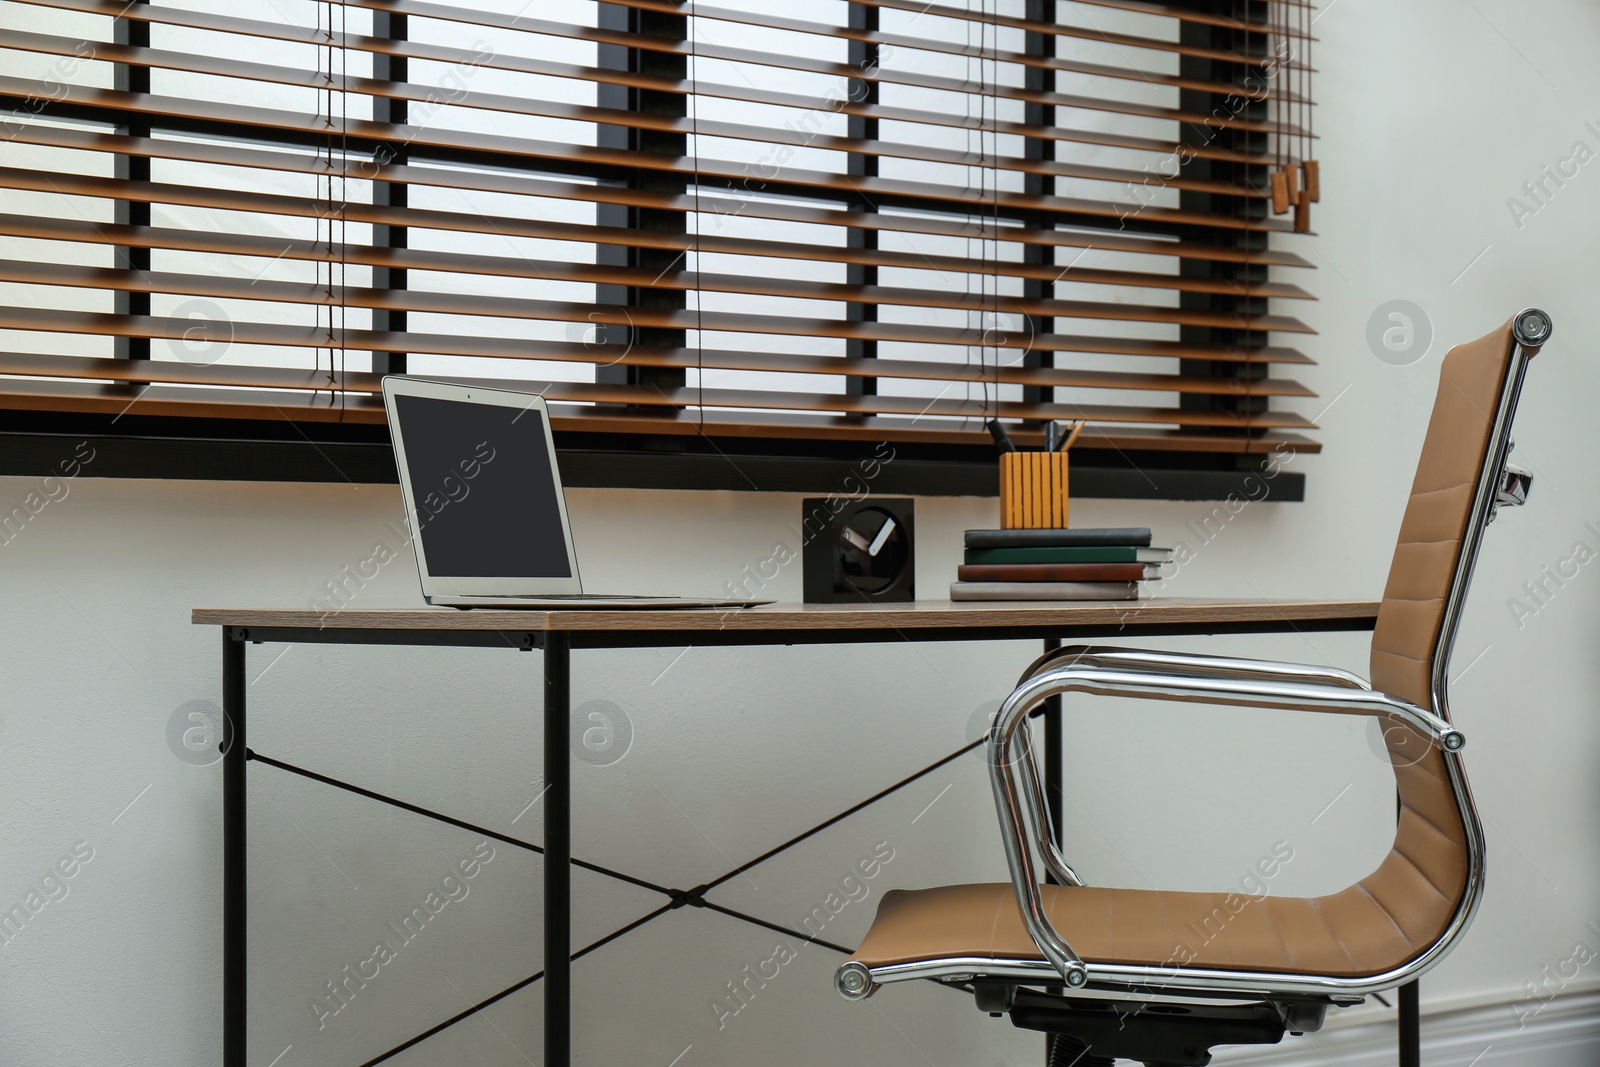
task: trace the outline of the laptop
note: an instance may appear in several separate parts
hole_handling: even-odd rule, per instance
[[[391,376],[383,378],[382,388],[424,599],[432,606],[512,608],[655,608],[744,607],[772,601],[588,594],[583,591],[545,400],[536,394]]]

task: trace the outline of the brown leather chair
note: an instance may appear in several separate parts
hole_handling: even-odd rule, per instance
[[[1526,366],[1550,335],[1549,316],[1529,308],[1492,333],[1448,353],[1374,633],[1370,684],[1347,672],[1313,666],[1091,646],[1064,648],[1035,661],[997,715],[988,741],[989,765],[1012,881],[887,893],[861,946],[835,975],[840,994],[858,1000],[895,981],[926,978],[972,988],[981,1009],[1054,1036],[1051,1064],[1110,1065],[1117,1057],[1165,1067],[1206,1065],[1215,1044],[1277,1042],[1284,1033],[1318,1029],[1329,1007],[1352,1004],[1416,978],[1443,958],[1471,920],[1481,894],[1485,843],[1458,754],[1465,737],[1449,721],[1446,687],[1453,641],[1483,531],[1502,505],[1523,502],[1528,476],[1506,468],[1511,426]],[[1032,753],[1028,720],[1050,696],[1069,692],[1383,717],[1401,803],[1394,848],[1374,873],[1339,893],[1315,898],[1097,888],[1084,885],[1059,852]],[[1039,884],[1034,850],[1057,884]]]

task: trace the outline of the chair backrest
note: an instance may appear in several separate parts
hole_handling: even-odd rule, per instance
[[[1375,630],[1371,658],[1371,681],[1374,688],[1403,698],[1442,715],[1448,710],[1435,707],[1434,667],[1450,650],[1440,646],[1447,604],[1462,565],[1471,566],[1462,553],[1473,518],[1473,507],[1488,453],[1515,345],[1510,322],[1485,337],[1453,348],[1443,362],[1433,410],[1402,524]]]
[[[1527,360],[1548,335],[1550,324],[1542,312],[1526,311],[1485,337],[1452,349],[1443,362],[1436,399],[1375,628],[1371,657],[1371,686],[1448,718],[1446,687],[1455,618],[1462,605],[1481,534],[1493,508],[1508,445],[1507,434]],[[1457,756],[1434,749],[1397,723],[1384,732],[1396,775],[1401,808],[1394,848],[1379,869],[1358,885],[1391,919],[1416,959],[1439,947],[1465,924],[1477,897],[1482,848],[1481,829],[1463,816],[1465,785]]]

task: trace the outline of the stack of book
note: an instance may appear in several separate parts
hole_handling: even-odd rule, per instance
[[[967,530],[964,561],[949,592],[953,601],[1046,600],[1136,600],[1141,583],[1161,577],[1161,565],[1171,560],[1172,549],[1150,548],[1150,529],[1062,529]]]

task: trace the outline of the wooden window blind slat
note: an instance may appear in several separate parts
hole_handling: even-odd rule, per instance
[[[138,391],[121,384],[99,385],[86,383],[20,381],[15,384],[14,406],[29,410],[90,410],[114,413],[127,410],[131,402],[149,406],[154,414],[279,421],[382,423],[385,417],[380,399],[362,396],[341,407],[312,392],[270,392],[221,388],[207,389],[201,398],[194,391],[156,385]],[[964,445],[969,436],[958,431],[930,429],[913,420],[868,416],[840,416],[830,419],[776,412],[755,421],[740,413],[709,411],[702,418],[666,408],[650,413],[607,407],[586,408],[556,403],[550,411],[555,431],[659,434],[697,436],[712,431],[721,437],[761,436]],[[1081,446],[1117,451],[1228,452],[1261,455],[1281,451],[1317,451],[1315,441],[1286,430],[1250,439],[1242,446],[1236,436],[1188,431],[1109,427],[1084,433]],[[1039,440],[1023,434],[1017,443],[1038,446]]]
[[[637,285],[644,288],[698,286],[720,291],[780,294],[770,279],[720,277],[701,273],[647,274],[636,269],[612,267],[601,269],[553,260],[412,249],[381,249],[358,245],[333,247],[324,242],[66,220],[43,220],[30,216],[0,214],[0,235],[96,244],[111,241],[118,245],[325,262],[343,261],[379,267]],[[681,236],[559,223],[501,223],[495,225],[495,232],[570,241],[589,239],[602,243],[690,251],[750,256],[780,255],[789,259],[898,267],[919,271],[1055,279],[1062,273],[1054,268],[893,252],[719,238],[688,239]],[[1310,300],[1311,294],[1297,285],[1221,280],[1167,274],[1073,268],[1072,277],[1082,283]],[[31,179],[0,167],[0,188],[27,188],[79,195],[107,186],[113,180],[34,174]],[[163,193],[145,183],[136,187],[118,185],[118,192],[154,202],[241,208],[239,196],[180,188]],[[366,208],[350,217],[382,224],[456,229],[455,220],[437,221],[442,214],[409,209]],[[876,303],[896,302],[880,292],[871,294]],[[836,299],[857,299],[860,294],[847,294]]]
[[[363,392],[345,398],[345,405],[331,404],[311,389],[272,391],[228,388],[228,383],[199,389],[185,389],[169,385],[141,385],[19,381],[19,396],[32,399],[21,407],[59,406],[63,400],[97,398],[99,411],[132,402],[181,408],[185,397],[209,417],[219,417],[219,406],[246,403],[283,412],[325,410],[328,414],[311,417],[338,419],[342,410],[344,417],[373,423],[384,419],[381,398]],[[603,384],[531,381],[532,385],[552,402],[676,409],[703,402],[712,407],[748,407],[754,400],[732,391],[685,388],[659,392]],[[1001,417],[1070,419],[1087,418],[1117,434],[1116,424],[1169,424],[1181,427],[1236,429],[1246,425],[1244,417],[1169,409],[1006,403],[1000,409]],[[846,418],[900,416],[925,417],[931,408],[913,403],[913,398],[841,396],[832,405]],[[809,399],[784,393],[763,391],[760,401],[763,409],[779,414],[792,407],[808,414],[808,422],[789,421],[790,426],[825,426]],[[979,401],[954,400],[935,403],[939,417],[976,418],[994,411]],[[1301,428],[1309,425],[1303,418],[1279,415],[1253,423],[1265,428]],[[569,417],[601,421],[608,413],[582,414],[580,408],[569,408]],[[782,418],[762,418],[774,428],[785,424]]]
[[[863,360],[789,353],[717,351],[704,356],[701,365],[715,369],[973,382],[996,381],[1007,384],[1244,396],[1315,396],[1309,388],[1289,379],[1251,380],[1010,366],[993,370],[974,365],[886,359]],[[251,367],[210,368],[179,362],[120,361],[110,366],[102,359],[12,352],[0,357],[4,374],[204,384],[219,374],[256,373],[276,376],[256,383],[276,388],[328,388],[325,373],[290,369]],[[593,361],[594,346],[546,341],[532,346],[518,339],[354,330],[350,339],[379,350],[403,341],[422,353],[530,360]],[[158,339],[180,339],[192,334],[197,323],[192,319],[17,308],[0,315],[0,328],[24,331],[133,336]],[[313,326],[231,323],[215,332],[233,344],[313,347],[320,340]],[[697,359],[677,350],[617,347],[609,352],[621,364],[686,369],[697,365]],[[381,375],[350,374],[346,386],[353,391],[377,392]],[[449,377],[454,381],[484,383],[482,378]]]
[[[859,338],[920,344],[999,347],[1015,351],[1073,351],[1085,346],[1081,338],[1057,334],[1032,334],[1006,329],[986,329],[674,309],[664,310],[641,305],[608,305],[409,289],[404,298],[405,309],[439,314],[685,329],[794,336],[803,325],[815,337]],[[394,306],[400,299],[385,290],[319,283],[279,282],[113,268],[0,260],[0,282],[116,291],[170,293],[207,297],[342,307],[381,308]],[[1232,315],[1126,305],[1096,305],[1079,302],[1064,306],[1072,318],[1137,322],[1165,322],[1239,329],[1246,321]],[[1273,329],[1311,332],[1296,320],[1283,318]]]
[[[756,395],[740,390],[679,388],[671,391],[643,389],[625,385],[536,381],[530,383],[549,400],[673,407],[702,403],[715,407],[762,408],[805,411],[829,410],[844,413],[963,416],[976,417],[984,414],[981,400],[950,399],[921,403],[913,397],[834,395],[822,405],[810,394],[763,391]],[[328,392],[328,382],[314,371],[274,368],[224,366],[204,375],[184,366],[156,371],[123,360],[116,370],[117,380],[145,384],[157,373],[161,382]],[[1003,402],[998,410],[1001,417],[1066,419],[1085,418],[1104,423],[1172,424],[1188,426],[1226,426],[1241,423],[1243,417],[1214,412],[1188,412],[1177,409],[1107,405],[1035,405]],[[1310,424],[1301,417],[1285,413],[1254,421],[1256,425],[1275,428],[1304,428]],[[91,377],[104,374],[79,360],[69,363],[67,357],[45,357],[61,361],[62,377]],[[360,393],[377,394],[381,376],[361,374],[350,382]],[[38,367],[40,359],[1,363],[4,367]],[[473,378],[475,384],[516,385]]]

